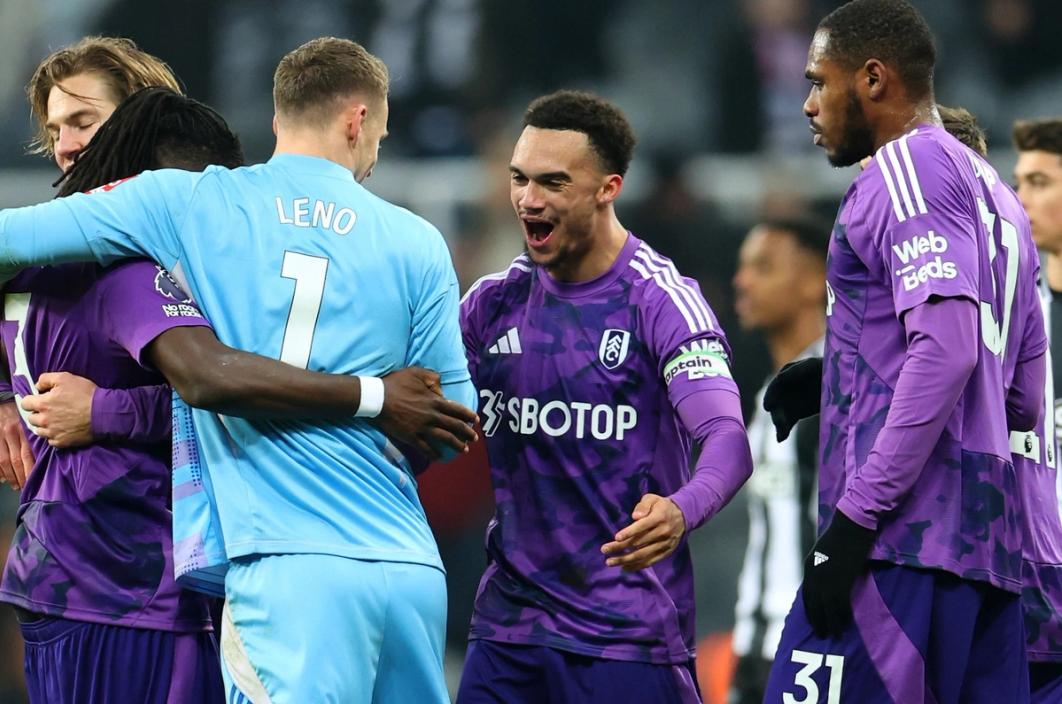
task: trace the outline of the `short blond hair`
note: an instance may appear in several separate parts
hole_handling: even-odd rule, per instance
[[[178,93],[183,92],[173,72],[165,62],[141,50],[131,39],[99,36],[90,36],[52,53],[39,64],[28,84],[26,90],[37,132],[29,146],[29,152],[51,156],[54,152],[54,142],[46,127],[48,98],[53,87],[74,76],[85,73],[96,73],[106,81],[116,105],[141,88],[154,86],[168,88]]]
[[[333,37],[321,37],[305,43],[282,58],[275,72],[273,94],[277,114],[303,122],[321,123],[331,117],[330,113],[340,99],[352,95],[361,94],[374,99],[385,100],[388,94],[389,76],[385,64],[359,44],[350,40]]]

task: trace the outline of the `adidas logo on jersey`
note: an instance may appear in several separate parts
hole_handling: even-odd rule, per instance
[[[517,328],[511,328],[492,345],[486,350],[490,354],[522,354],[522,349]]]
[[[821,552],[815,551],[813,555],[813,563],[815,567],[819,566],[829,560],[829,557]]]

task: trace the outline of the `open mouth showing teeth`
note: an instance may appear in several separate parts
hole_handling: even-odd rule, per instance
[[[543,221],[537,221],[525,220],[524,223],[528,241],[532,244],[543,244],[550,236],[554,229],[554,224]]]

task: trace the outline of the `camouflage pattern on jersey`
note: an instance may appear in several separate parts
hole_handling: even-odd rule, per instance
[[[488,447],[497,511],[487,530],[488,565],[476,597],[470,637],[553,647],[596,657],[659,663],[687,663],[694,644],[694,602],[692,565],[685,540],[669,558],[634,574],[607,565],[600,548],[631,521],[630,513],[645,492],[668,496],[689,481],[690,438],[672,405],[700,388],[737,390],[730,376],[725,337],[695,283],[679,275],[671,263],[631,235],[613,267],[598,279],[577,285],[557,282],[522,255],[506,272],[485,278],[472,287],[462,304],[462,324],[473,380],[480,393],[480,416]]]

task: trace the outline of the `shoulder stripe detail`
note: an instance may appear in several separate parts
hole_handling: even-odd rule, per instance
[[[908,134],[900,139],[900,150],[903,157],[909,178],[912,192],[914,196],[917,207],[920,214],[927,214],[927,210],[920,185],[908,145],[908,139],[912,135]]]
[[[928,211],[907,140],[918,131],[912,131],[880,148],[875,155],[875,159],[881,171],[898,221],[903,221]]]
[[[653,262],[664,269],[665,275],[691,306],[696,317],[704,322],[705,330],[714,330],[712,316],[705,301],[698,291],[686,282],[670,260],[663,257],[649,247],[643,244],[641,248]]]
[[[906,219],[896,190],[893,181],[890,171],[882,154],[882,148],[877,152],[875,157],[889,193],[895,214],[898,220],[902,222]]]
[[[515,259],[506,270],[485,275],[476,280],[465,293],[460,300],[461,304],[484,283],[488,281],[504,280],[514,269],[525,272],[531,272],[530,265],[525,255],[522,255]]]
[[[653,262],[647,247],[640,247],[630,264],[644,279],[651,279],[663,290],[667,293],[686,322],[691,333],[705,332],[713,330],[711,318],[695,293],[684,283],[679,280],[673,267]]]
[[[674,292],[665,286],[658,276],[651,274],[637,259],[632,258],[629,265],[636,270],[644,279],[650,279],[655,281],[660,288],[667,292],[685,320],[691,332],[696,332],[698,326]]]
[[[885,147],[891,164],[893,167],[893,175],[899,188],[905,207],[905,212],[908,217],[914,217],[915,213],[910,193],[905,175],[900,164],[896,153],[895,142],[890,142]]]

